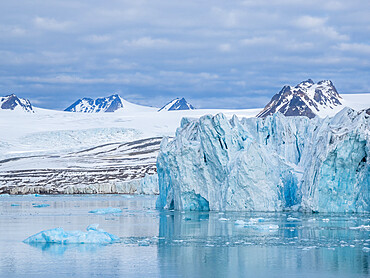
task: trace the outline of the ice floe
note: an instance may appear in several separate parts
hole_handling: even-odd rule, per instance
[[[32,206],[36,208],[48,207],[51,205],[47,204],[42,204],[32,203]]]
[[[101,208],[89,211],[89,213],[100,214],[113,214],[122,213],[122,210],[119,208],[115,208],[110,207],[106,208]]]
[[[30,244],[45,243],[68,244],[109,244],[116,243],[120,242],[120,238],[103,230],[98,228],[98,224],[92,224],[87,227],[87,232],[79,231],[66,231],[62,228],[56,228],[42,231],[36,234],[29,237],[22,242]]]

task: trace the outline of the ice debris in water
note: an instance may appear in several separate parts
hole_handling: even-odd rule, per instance
[[[353,227],[349,227],[349,229],[357,230],[358,229],[370,231],[370,225],[360,225],[362,226]]]
[[[107,214],[122,213],[122,210],[119,208],[115,208],[110,207],[106,208],[101,208],[89,211],[89,213],[100,214]]]
[[[288,217],[287,220],[287,221],[292,222],[299,221],[300,219],[292,217]]]
[[[51,205],[47,204],[40,204],[32,203],[32,206],[36,208],[48,207]]]
[[[92,224],[87,227],[87,232],[79,231],[66,231],[62,228],[56,228],[43,231],[31,236],[22,242],[30,244],[45,243],[68,244],[107,244],[116,243],[120,242],[120,238],[103,230],[98,228],[98,224]]]
[[[219,221],[229,221],[231,219],[225,218],[219,218]]]
[[[235,223],[235,225],[244,226],[248,223],[243,220],[236,220]]]
[[[236,220],[234,225],[252,228],[258,230],[274,230],[279,229],[279,225],[273,224],[260,224],[266,221],[265,220],[264,218],[250,218],[249,221],[240,220]]]
[[[263,218],[250,218],[247,222],[243,220],[237,220],[235,221],[235,225],[248,226],[252,226],[262,222],[265,222],[265,219]]]

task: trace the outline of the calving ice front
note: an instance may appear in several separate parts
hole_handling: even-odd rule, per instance
[[[235,116],[229,121],[222,113],[215,116],[204,116],[197,120],[183,119],[181,126],[177,131],[175,139],[170,142],[163,140],[157,162],[160,192],[157,204],[160,208],[192,210],[280,211],[287,210],[298,210],[318,212],[370,212],[370,166],[369,162],[370,144],[370,110],[355,111],[349,108],[345,108],[332,118],[286,117],[279,112],[264,119],[259,118],[239,119]]]

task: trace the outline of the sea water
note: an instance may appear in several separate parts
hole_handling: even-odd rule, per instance
[[[306,214],[293,212],[275,213],[249,212],[200,212],[160,211],[155,209],[155,196],[110,195],[40,196],[0,196],[0,277],[370,277],[370,214]],[[85,230],[90,224],[99,224],[100,228],[119,237],[121,242],[107,245],[87,244],[27,244],[22,242],[26,238],[41,231],[61,227],[65,230]],[[121,213],[94,214],[89,211],[113,208],[122,209]]]

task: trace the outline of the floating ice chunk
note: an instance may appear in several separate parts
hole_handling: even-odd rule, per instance
[[[362,226],[353,227],[349,227],[349,229],[358,230],[356,229],[366,230],[370,230],[370,225],[360,225]]]
[[[250,218],[249,221],[250,224],[253,224],[261,222],[265,222],[265,219],[263,218]]]
[[[300,221],[300,219],[292,217],[288,217],[287,220],[287,221],[291,222]]]
[[[248,224],[244,226],[246,227],[250,227],[256,230],[267,231],[272,231],[277,230],[279,229],[279,225],[273,224],[261,224],[263,225],[259,224],[252,225],[248,223],[246,223]]]
[[[370,248],[366,247],[364,247],[361,249],[365,252],[370,252]]]
[[[248,222],[247,222],[243,220],[237,220],[235,221],[235,225],[247,227],[252,228],[258,230],[267,230],[272,231],[270,230],[275,230],[279,229],[279,225],[273,224],[260,224],[266,221],[265,220],[264,218],[250,218]]]
[[[270,230],[275,230],[279,229],[279,225],[275,224],[271,224],[267,225],[261,225],[262,228]]]
[[[317,247],[314,246],[310,246],[302,248],[302,251],[308,251]]]
[[[219,218],[219,221],[229,221],[231,219],[225,218]]]
[[[33,203],[32,206],[36,208],[48,207],[51,205],[47,204],[39,204]]]
[[[248,226],[254,226],[258,224],[258,223],[265,222],[265,219],[263,218],[250,218],[248,222],[247,222],[243,220],[237,220],[235,221],[235,225]]]
[[[322,219],[323,222],[329,222],[331,220],[327,218],[326,219]]]
[[[138,241],[138,246],[149,246],[150,245],[149,242],[145,241],[140,241],[139,243]]]
[[[89,211],[89,213],[100,214],[107,214],[122,213],[122,210],[119,208],[115,208],[110,207],[106,208],[102,208]]]
[[[116,243],[120,242],[120,238],[112,234],[108,233],[101,229],[98,229],[98,224],[94,224],[87,227],[87,232],[79,231],[66,231],[62,228],[56,228],[48,230],[42,231],[36,234],[31,236],[22,242],[30,244],[43,243],[69,244],[107,244]]]
[[[248,223],[243,220],[236,220],[235,223],[235,225],[238,225],[243,226],[248,225],[246,224]]]

